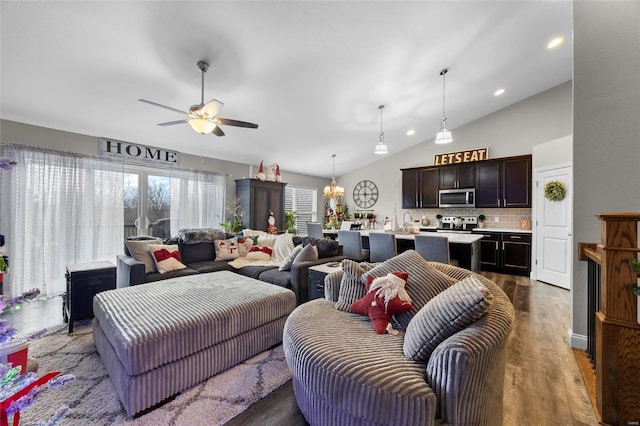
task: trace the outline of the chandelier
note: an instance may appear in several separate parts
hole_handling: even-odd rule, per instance
[[[451,143],[453,140],[451,132],[447,130],[446,125],[445,104],[445,76],[449,69],[445,68],[439,73],[443,78],[443,113],[441,121],[441,126],[440,131],[436,134],[434,143],[439,144],[444,144]]]
[[[340,199],[344,197],[344,187],[337,186],[335,178],[335,160],[336,154],[333,154],[332,157],[333,166],[332,175],[330,186],[325,186],[323,193],[323,196],[326,198]]]

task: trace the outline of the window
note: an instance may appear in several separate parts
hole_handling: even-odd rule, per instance
[[[317,189],[298,187],[287,185],[285,188],[285,211],[296,211],[296,233],[300,235],[307,235],[307,222],[317,222]]]

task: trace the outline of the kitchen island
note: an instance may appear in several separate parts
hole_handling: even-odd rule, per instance
[[[475,271],[480,271],[480,241],[485,235],[472,233],[444,232],[420,232],[417,234],[404,231],[363,230],[362,230],[360,231],[363,241],[363,246],[368,249],[369,245],[368,237],[370,233],[391,233],[395,234],[398,253],[415,248],[415,235],[423,235],[448,237],[449,241],[449,250],[451,260],[456,260],[459,266],[468,269]],[[329,230],[323,230],[323,233],[328,236],[337,236],[337,231]]]

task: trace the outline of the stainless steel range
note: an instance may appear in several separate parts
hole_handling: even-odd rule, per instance
[[[442,226],[437,228],[437,232],[450,232],[471,233],[473,229],[478,226],[478,220],[477,216],[446,216],[442,218]]]

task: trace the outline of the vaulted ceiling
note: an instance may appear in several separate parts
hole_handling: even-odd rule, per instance
[[[572,79],[572,3],[568,1],[256,1],[220,2],[216,1],[32,2],[1,1],[0,78],[0,118],[99,137],[105,137],[249,164],[277,162],[284,170],[326,177],[331,176],[331,154],[336,154],[336,176],[378,160],[373,152],[380,130],[380,104],[385,104],[383,126],[387,145],[392,154],[433,137],[439,128],[442,111],[442,68],[450,68],[446,78],[446,111],[450,130]],[[182,118],[177,113],[138,102],[139,97],[184,110],[200,102],[200,73],[195,63],[202,58],[211,64],[205,76],[204,102],[214,98],[226,103],[219,116],[258,123],[258,130],[224,126],[226,136],[198,135],[187,125],[160,127],[155,124]],[[546,49],[549,39],[564,35],[565,43],[555,50]],[[492,95],[499,87],[507,90],[501,97]]]

